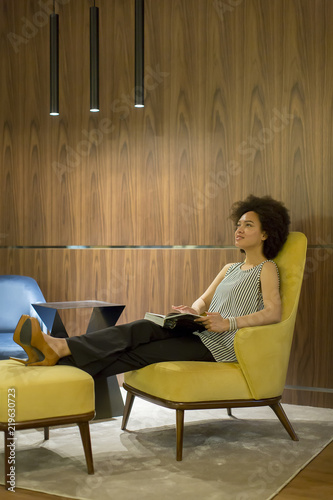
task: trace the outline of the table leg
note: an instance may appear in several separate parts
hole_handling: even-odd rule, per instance
[[[91,316],[86,332],[88,333],[100,330],[115,325],[119,318],[125,306],[119,305],[120,306],[104,307],[94,307]]]
[[[123,415],[124,409],[124,404],[116,375],[106,378],[99,378],[95,379],[95,411],[96,413],[95,420],[100,420]],[[113,306],[111,307],[94,307],[92,313],[87,329],[87,333],[106,328],[115,325],[125,306]]]
[[[106,378],[101,378],[95,379],[95,409],[96,415],[94,420],[101,420],[123,415],[124,409],[124,404],[116,375]]]

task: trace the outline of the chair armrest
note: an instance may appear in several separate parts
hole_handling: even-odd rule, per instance
[[[237,359],[253,395],[255,399],[259,399],[280,396],[284,388],[288,366],[293,335],[294,323],[290,317],[288,319],[276,324],[262,326],[242,328],[236,334],[234,343]]]

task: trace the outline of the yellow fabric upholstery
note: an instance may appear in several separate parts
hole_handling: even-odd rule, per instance
[[[282,394],[286,377],[295,323],[305,264],[307,241],[305,236],[301,233],[291,233],[283,248],[275,260],[279,270],[281,282],[282,321],[278,324],[240,329],[235,338],[235,350],[238,361],[255,399],[274,397]]]
[[[281,323],[266,326],[242,328],[238,331],[235,338],[235,347],[238,363],[183,362],[165,362],[152,365],[125,374],[124,380],[126,384],[147,394],[167,400],[177,402],[252,399],[258,400],[280,396],[283,392],[286,376],[298,303],[301,287],[305,262],[307,242],[305,234],[293,232],[289,235],[286,243],[275,260],[279,269],[281,281],[281,293],[283,314]]]
[[[94,390],[94,381],[90,375],[75,367],[58,365],[50,367],[27,367],[21,363],[13,360],[2,360],[0,364],[0,422],[6,423],[8,419],[8,389],[15,389],[15,422],[21,422],[83,414],[93,412],[95,407]]]
[[[165,362],[153,364],[139,370],[129,372],[125,374],[125,382],[131,386],[156,397],[168,400],[180,402],[199,401],[229,399],[251,399],[252,395],[240,368],[237,363],[224,363],[185,361]]]

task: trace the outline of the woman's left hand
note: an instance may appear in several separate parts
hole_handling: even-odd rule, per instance
[[[215,312],[208,312],[207,311],[206,315],[193,321],[200,323],[204,326],[206,330],[214,332],[219,333],[226,331],[229,329],[229,320],[223,318],[219,313]]]

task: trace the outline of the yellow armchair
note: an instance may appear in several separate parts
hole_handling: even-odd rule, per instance
[[[298,439],[280,403],[286,377],[306,257],[307,241],[305,234],[294,232],[289,234],[287,241],[275,260],[279,268],[281,283],[282,313],[282,321],[278,324],[240,329],[235,336],[235,347],[238,363],[225,363],[186,361],[157,363],[125,374],[124,385],[127,395],[122,425],[122,429],[126,429],[135,396],[139,397],[156,404],[176,410],[177,460],[182,460],[184,411],[190,409],[227,408],[230,416],[232,407],[270,406],[294,441]]]

